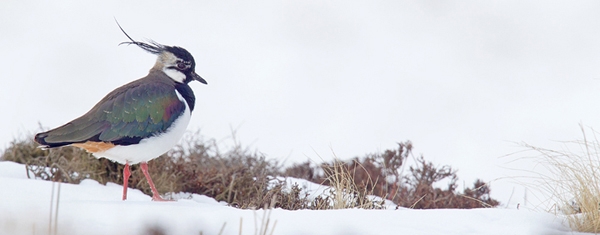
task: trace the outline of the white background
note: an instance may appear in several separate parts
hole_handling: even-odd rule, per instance
[[[116,46],[127,40],[114,22],[115,17],[132,37],[139,40],[151,39],[163,44],[183,46],[195,56],[198,72],[210,85],[191,84],[198,99],[189,130],[199,130],[207,138],[227,139],[234,128],[241,143],[288,164],[304,161],[309,158],[317,162],[336,156],[345,159],[397,147],[396,142],[411,140],[415,147],[414,152],[439,165],[447,164],[457,169],[461,179],[468,187],[476,177],[491,182],[494,197],[509,204],[523,196],[522,186],[512,182],[520,173],[509,168],[532,169],[526,162],[508,163],[515,158],[501,156],[524,150],[516,142],[524,141],[538,146],[559,149],[561,140],[573,140],[581,137],[578,123],[600,128],[600,1],[462,1],[181,1],[175,2],[141,1],[133,2],[99,1],[95,3],[77,1],[45,2],[1,1],[0,6],[0,118],[0,146],[5,148],[12,139],[26,137],[39,129],[38,122],[48,129],[59,126],[83,114],[107,93],[121,85],[144,76],[153,64],[156,57],[133,46]]]

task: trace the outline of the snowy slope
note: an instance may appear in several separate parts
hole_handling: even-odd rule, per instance
[[[275,235],[288,234],[428,234],[462,235],[467,234],[572,234],[559,218],[547,213],[508,209],[483,209],[465,210],[455,209],[433,210],[367,210],[357,209],[314,211],[309,210],[291,211],[276,209],[271,211],[257,210],[242,210],[226,206],[205,196],[195,195],[173,202],[152,202],[150,197],[143,194],[139,191],[130,189],[128,201],[121,201],[121,186],[114,184],[103,185],[91,180],[87,180],[78,185],[61,184],[59,207],[56,234],[146,234],[149,228],[159,228],[167,234],[218,234],[223,227],[223,234],[258,234],[263,222],[269,219],[268,234],[273,230]],[[53,234],[50,216],[51,197],[53,182],[28,179],[25,172],[25,166],[10,162],[0,162],[0,234]]]

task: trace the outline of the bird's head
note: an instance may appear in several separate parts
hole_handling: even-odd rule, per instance
[[[168,46],[157,43],[153,41],[146,43],[133,40],[122,28],[117,22],[118,25],[121,30],[130,40],[130,42],[123,42],[119,44],[134,44],[148,52],[157,55],[158,57],[153,69],[161,70],[173,80],[179,83],[188,83],[195,80],[207,85],[207,82],[195,72],[195,61],[193,57],[186,49],[175,46]]]

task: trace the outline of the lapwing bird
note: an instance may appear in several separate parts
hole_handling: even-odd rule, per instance
[[[205,84],[208,83],[195,72],[195,61],[192,55],[185,49],[180,47],[162,45],[152,41],[146,43],[133,40],[119,25],[120,29],[130,41],[120,44],[133,44],[159,57],[147,76],[124,85],[112,91],[97,103],[90,111],[60,127],[44,132],[36,134],[35,141],[45,148],[53,148],[65,146],[75,146],[86,150],[98,158],[105,158],[124,165],[123,176],[123,200],[127,199],[127,188],[131,164],[139,164],[151,188],[153,195],[152,199],[156,201],[165,201],[160,196],[149,175],[147,162],[165,153],[175,145],[183,135],[190,121],[191,115],[195,105],[195,96],[188,83],[195,80]]]

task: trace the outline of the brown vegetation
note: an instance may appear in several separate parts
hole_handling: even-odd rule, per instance
[[[299,209],[382,208],[383,201],[368,196],[373,195],[390,200],[400,206],[420,209],[443,208],[472,208],[497,206],[498,202],[490,197],[490,187],[478,179],[472,188],[468,188],[461,192],[457,192],[457,179],[456,172],[448,166],[437,167],[420,156],[416,161],[416,165],[408,167],[408,173],[404,174],[407,158],[411,156],[412,146],[410,142],[399,143],[398,148],[345,161],[336,160],[316,166],[308,162],[297,164],[284,168],[275,160],[268,160],[260,153],[251,151],[237,143],[225,151],[220,151],[215,140],[205,140],[198,133],[188,135],[183,139],[183,144],[166,154],[149,162],[150,171],[159,192],[187,192],[209,196],[239,208],[260,208],[268,204],[278,208],[294,210]],[[104,184],[108,182],[122,184],[122,173],[123,166],[105,159],[97,159],[79,148],[69,147],[47,150],[39,149],[33,141],[28,139],[19,141],[15,139],[1,155],[0,160],[20,162],[27,165],[29,177],[68,183],[78,183],[84,179],[92,179]],[[298,185],[286,185],[284,181],[277,180],[279,175],[304,179],[332,187],[328,195],[319,195],[311,201]],[[132,166],[132,174],[130,180],[130,187],[139,189],[150,196],[151,192],[141,172],[137,170],[137,166]],[[433,185],[444,180],[449,180],[448,188],[443,189]]]
[[[412,150],[412,142],[399,143],[397,149],[385,151],[379,154],[370,154],[362,158],[355,158],[345,162],[334,161],[333,163],[325,163],[320,166],[324,170],[322,174],[316,174],[314,169],[309,162],[294,165],[284,171],[287,176],[302,178],[327,185],[332,185],[336,183],[331,181],[331,169],[342,167],[352,174],[348,178],[353,180],[357,192],[366,192],[390,200],[401,207],[420,209],[451,208],[469,208],[496,207],[500,203],[490,197],[491,188],[481,180],[476,180],[472,188],[466,188],[462,193],[457,191],[457,183],[458,177],[455,170],[448,166],[437,167],[432,163],[427,161],[422,157],[416,158],[416,166],[408,167],[409,174],[402,175],[404,165]],[[433,184],[449,179],[448,187],[444,189],[437,187]]]

